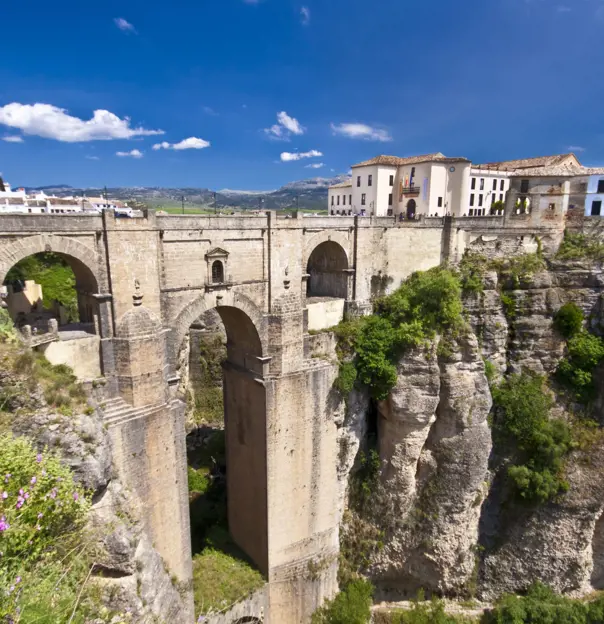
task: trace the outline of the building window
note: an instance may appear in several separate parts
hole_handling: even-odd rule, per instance
[[[372,174],[368,175],[368,186],[372,186],[372,175],[370,175]]]
[[[554,211],[556,207],[556,204],[554,203],[549,203],[549,210]]]
[[[361,176],[357,176],[357,187],[360,187],[361,185]]]
[[[361,205],[366,205],[366,195],[364,192],[361,196]]]
[[[520,191],[522,193],[528,193],[529,189],[529,180],[527,179],[523,180],[521,180]]]
[[[331,205],[334,206],[334,196],[332,196],[331,199]]]
[[[393,194],[391,193],[389,194],[388,205],[391,206],[392,206],[393,202]]]
[[[223,263],[219,260],[215,260],[212,265],[212,283],[224,283],[224,270]]]
[[[474,209],[470,209],[469,212],[469,216],[474,216]]]
[[[343,195],[342,198],[342,205],[346,206],[346,195]]]
[[[476,186],[476,178],[472,178],[471,181],[471,189],[474,190],[475,190]]]
[[[592,202],[591,212],[591,216],[600,216],[601,214],[602,202],[601,200],[597,200]]]
[[[479,194],[478,199],[478,205],[481,206],[483,205],[483,195],[481,194]]]
[[[500,182],[500,191],[503,191],[504,190],[505,180],[502,179]]]
[[[481,178],[480,181],[480,189],[481,191],[484,190],[485,181],[484,178]]]
[[[442,197],[438,197],[438,206],[439,208],[442,207],[443,203],[443,199]]]
[[[499,201],[503,202],[503,198],[504,198],[503,194],[500,194],[499,197]]]
[[[470,206],[474,206],[475,196],[476,195],[472,194],[470,196]]]
[[[340,203],[340,196],[337,196],[337,204],[339,207]]]
[[[497,189],[497,181],[495,178],[493,181],[493,191],[496,191]]]
[[[389,178],[389,186],[391,186],[391,188],[394,184],[394,175],[390,175]]]
[[[349,205],[352,205],[352,195],[349,195]]]
[[[604,194],[604,179],[600,179],[598,182],[597,191],[598,194]]]

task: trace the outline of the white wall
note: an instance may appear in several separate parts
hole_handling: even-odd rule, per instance
[[[308,329],[312,331],[317,331],[330,328],[336,326],[343,320],[345,299],[328,299],[324,299],[307,303],[308,317]]]
[[[353,207],[353,212],[359,214],[364,209],[368,217],[376,210],[377,190],[377,182],[378,166],[366,166],[364,167],[357,167],[353,168],[352,181]],[[369,174],[372,176],[372,186],[369,186],[368,181]],[[365,194],[365,205],[362,204],[362,195]],[[360,186],[357,186],[357,179],[360,175]]]
[[[416,214],[427,214],[429,209],[430,187],[431,167],[431,163],[423,163],[415,165],[406,165],[399,167],[397,183],[395,189],[395,205],[397,205],[396,214],[402,213],[406,215],[407,207],[408,202],[412,199],[416,202]],[[411,196],[405,195],[401,197],[401,188],[409,186],[411,182],[411,174],[414,168],[415,172],[412,185],[419,188],[419,195],[415,196]],[[428,180],[426,188],[424,186],[424,180]]]
[[[388,209],[392,209],[394,215],[395,201],[395,194],[397,167],[393,166],[379,166],[377,170],[376,208],[375,213],[376,216],[388,216]],[[392,194],[392,205],[389,205],[389,195]],[[390,185],[390,176],[393,176],[393,186]]]
[[[510,186],[510,181],[507,172],[475,169],[471,169],[470,174],[470,183],[469,194],[467,204],[462,205],[461,215],[470,215],[470,210],[472,210],[474,215],[489,215],[492,201],[506,201],[506,196]],[[484,189],[481,191],[481,180],[484,180]],[[492,190],[494,181],[496,182],[496,190]],[[471,199],[474,195],[474,205],[471,205]],[[483,197],[482,206],[480,204],[480,195]],[[475,180],[475,188],[472,188],[472,181]],[[500,189],[503,180],[503,190]]]
[[[335,215],[339,210],[341,215],[343,211],[347,212],[352,208],[350,200],[352,195],[352,187],[344,187],[340,188],[328,189],[328,207],[329,215],[331,215],[333,210]]]
[[[597,194],[598,187],[598,183],[600,180],[604,180],[604,175],[593,175],[589,177],[586,197],[585,202],[585,216],[591,216],[592,207],[593,201],[602,201],[602,206],[600,216],[604,217],[604,194]]]

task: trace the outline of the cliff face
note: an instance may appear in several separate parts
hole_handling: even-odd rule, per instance
[[[80,407],[69,412],[58,410],[47,403],[44,392],[38,387],[32,388],[32,381],[24,374],[16,373],[6,366],[4,357],[0,371],[0,388],[10,403],[3,406],[14,416],[5,430],[10,428],[14,435],[30,438],[42,453],[47,449],[58,451],[63,462],[73,470],[75,480],[92,494],[92,506],[87,519],[87,541],[95,555],[89,583],[98,587],[99,606],[103,605],[106,612],[89,623],[98,624],[108,621],[111,613],[130,613],[129,620],[136,624],[154,624],[186,621],[186,610],[178,589],[171,580],[169,572],[142,527],[137,503],[117,477],[112,462],[112,451],[109,436],[103,425],[101,401],[97,404],[90,398],[87,410]]]
[[[600,266],[553,263],[549,269],[517,283],[499,283],[496,272],[486,274],[484,292],[465,297],[464,310],[472,331],[427,353],[419,350],[405,355],[398,363],[398,382],[386,401],[379,403],[378,434],[382,488],[376,499],[379,510],[373,519],[384,532],[384,544],[366,571],[382,594],[413,595],[419,588],[445,595],[475,595],[490,600],[504,592],[518,592],[539,579],[561,592],[586,593],[604,586],[604,482],[601,477],[604,466],[604,439],[597,431],[590,443],[572,452],[565,465],[569,491],[554,502],[537,505],[524,505],[510,498],[504,484],[505,460],[494,452],[488,417],[493,403],[486,377],[484,360],[490,360],[499,376],[529,370],[542,374],[553,374],[566,346],[553,327],[552,316],[565,302],[575,302],[583,311],[591,329],[598,331],[602,321],[602,290],[604,275]],[[562,418],[569,417],[564,405],[557,403],[551,413]],[[601,409],[594,415],[601,419]]]

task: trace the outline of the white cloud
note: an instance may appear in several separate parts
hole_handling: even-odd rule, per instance
[[[205,114],[212,116],[218,116],[218,113],[212,108],[208,106],[203,106],[202,109]]]
[[[384,142],[392,141],[392,138],[387,130],[372,127],[365,124],[357,123],[344,123],[337,125],[332,122],[331,127],[334,134],[341,135],[350,138]]]
[[[101,159],[97,156],[91,155],[86,155],[85,158],[90,160],[94,160],[97,161]]]
[[[118,29],[124,32],[128,32],[135,33],[137,32],[134,26],[125,19],[120,17],[121,18],[114,18],[114,22]]]
[[[323,156],[322,152],[315,150],[309,150],[311,151],[301,153],[297,152],[294,153],[286,152],[281,153],[280,157],[282,162],[286,162],[297,161],[302,159],[315,157],[319,157]]]
[[[298,120],[288,115],[285,111],[282,111],[277,114],[277,119],[278,123],[263,131],[271,138],[278,140],[284,140],[288,141],[291,134],[298,135],[304,134],[305,128],[300,124]]]
[[[6,142],[13,143],[23,143],[24,141],[22,137],[20,136],[4,136],[6,137],[2,137],[2,140]]]
[[[161,130],[148,130],[141,127],[135,128],[130,127],[130,119],[126,117],[122,119],[107,110],[95,110],[91,119],[85,120],[69,115],[66,110],[49,104],[37,103],[32,105],[13,102],[0,108],[0,124],[18,129],[28,135],[33,135],[65,142],[83,142],[97,140],[128,139],[137,136],[159,135],[165,133]]]
[[[566,148],[569,152],[582,152],[586,151],[586,148],[584,147],[573,145],[571,145]]]
[[[182,150],[191,149],[202,149],[210,147],[211,143],[200,138],[194,137],[190,137],[183,140],[178,143],[172,144],[165,141],[164,142],[153,145],[152,149],[156,151],[162,149]]]
[[[123,152],[119,151],[115,154],[120,157],[130,157],[134,158],[139,159],[143,157],[143,153],[137,149],[134,149],[128,152]]]
[[[302,24],[306,26],[310,24],[310,9],[306,6],[302,6],[301,11],[300,9],[301,20]]]
[[[313,163],[305,166],[305,168],[318,169],[324,167],[324,163]]]

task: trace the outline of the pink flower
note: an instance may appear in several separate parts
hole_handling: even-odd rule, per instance
[[[21,578],[19,575],[15,580],[15,585],[20,583],[22,579]]]
[[[34,477],[32,477],[31,482],[30,480],[31,485],[35,485],[37,481],[37,479],[34,475]]]
[[[78,493],[74,491],[73,496],[74,501],[77,501],[79,497]]]
[[[36,459],[39,464],[42,460],[42,454],[37,454],[37,455]]]
[[[50,497],[53,499],[55,499],[57,495],[57,491],[56,488],[53,488],[50,493]]]
[[[3,515],[0,519],[0,532],[2,532],[8,530],[10,527],[10,525],[6,520],[4,516]]]
[[[4,479],[5,483],[9,481],[9,480],[12,475],[9,473],[6,474]]]
[[[8,498],[8,494],[5,490],[2,495],[2,499],[5,500]]]
[[[19,495],[22,496],[24,495],[24,490],[21,488],[19,491]]]
[[[39,513],[37,517],[39,519],[41,519],[43,517],[43,513]]]

